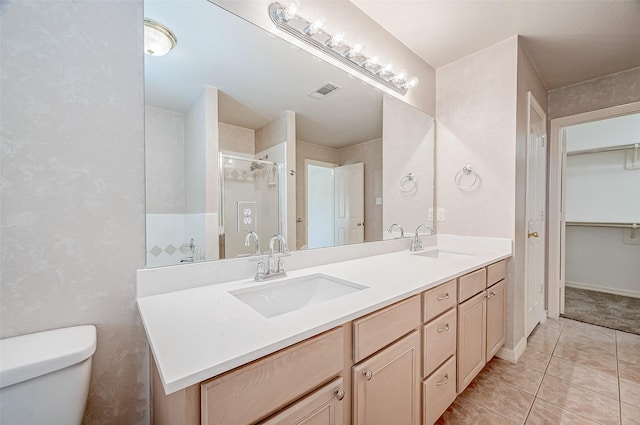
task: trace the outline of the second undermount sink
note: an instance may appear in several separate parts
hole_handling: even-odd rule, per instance
[[[365,289],[368,287],[323,274],[315,274],[301,277],[275,281],[248,288],[228,292],[265,317],[269,318],[300,309],[307,306],[323,302]]]
[[[431,249],[433,250],[424,251],[413,253],[413,255],[437,259],[450,260],[459,260],[469,258],[473,256],[472,254],[468,254],[437,249]]]

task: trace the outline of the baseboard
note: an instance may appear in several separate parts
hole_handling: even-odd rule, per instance
[[[524,352],[526,348],[527,344],[527,339],[523,337],[516,345],[514,348],[508,348],[503,346],[496,354],[496,357],[503,359],[512,363],[517,363],[518,360]]]
[[[611,294],[625,296],[629,297],[640,298],[640,291],[637,291],[622,289],[606,287],[590,284],[581,283],[577,282],[572,282],[566,281],[564,286],[578,289],[582,289],[589,290]]]

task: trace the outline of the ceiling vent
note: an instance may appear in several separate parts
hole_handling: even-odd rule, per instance
[[[309,96],[310,96],[316,99],[322,99],[341,88],[341,86],[339,86],[333,83],[328,82],[323,85],[323,86],[316,90],[310,93]]]

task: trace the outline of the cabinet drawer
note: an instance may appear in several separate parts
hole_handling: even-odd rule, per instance
[[[340,377],[285,409],[269,419],[258,424],[259,425],[305,425],[324,424],[341,425],[343,422],[342,412],[344,400],[344,391],[343,378]]]
[[[486,268],[480,269],[458,278],[458,301],[462,302],[486,289]]]
[[[492,264],[487,267],[487,287],[488,287],[506,278],[506,259],[499,262]]]
[[[423,383],[423,393],[424,425],[430,425],[434,424],[456,398],[456,357],[454,355],[448,360],[428,378]]]
[[[344,366],[344,329],[340,327],[317,336],[206,382],[201,385],[202,411],[202,425],[245,424],[254,423],[290,403],[329,379],[339,375]]]
[[[423,321],[427,322],[453,307],[457,304],[456,280],[454,279],[428,291],[423,294]]]
[[[420,295],[415,296],[356,320],[353,323],[354,364],[358,362],[395,341],[412,330],[418,328],[421,322],[420,301]]]
[[[457,312],[454,307],[453,309],[423,326],[423,376],[427,376],[431,373],[445,360],[456,352],[457,328]]]

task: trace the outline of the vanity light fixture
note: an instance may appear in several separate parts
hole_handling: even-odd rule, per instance
[[[409,77],[406,71],[394,71],[394,65],[389,63],[382,65],[378,56],[364,56],[364,48],[361,44],[357,44],[352,47],[345,43],[345,36],[344,32],[338,32],[333,35],[326,31],[324,21],[319,19],[313,21],[309,21],[297,14],[298,10],[296,1],[292,1],[286,6],[276,2],[269,5],[269,15],[277,28],[314,47],[327,54],[333,58],[373,80],[386,86],[403,95],[411,88],[418,84],[417,77]]]
[[[174,48],[177,43],[177,39],[171,30],[162,24],[151,19],[145,18],[144,21],[144,45],[145,53],[151,56],[165,56],[170,50]]]

